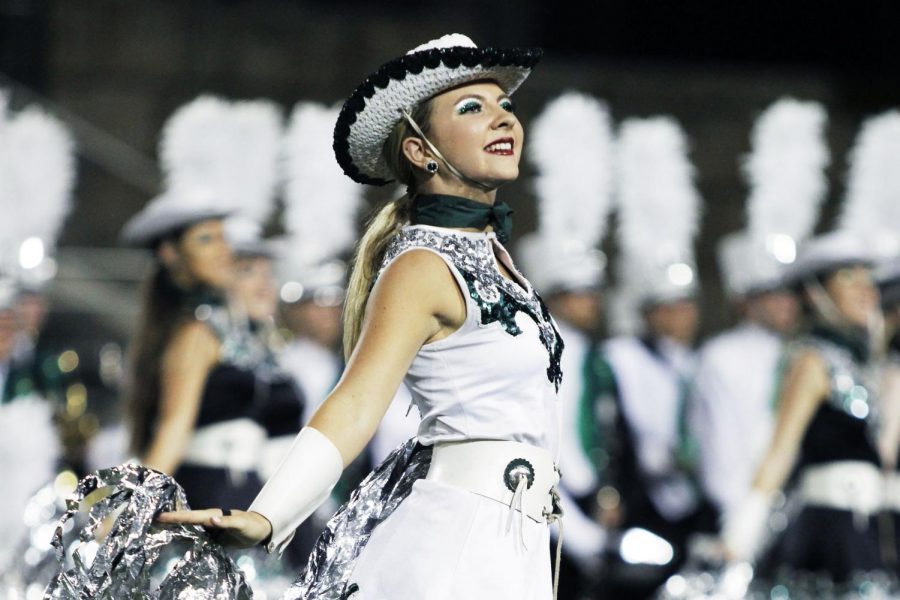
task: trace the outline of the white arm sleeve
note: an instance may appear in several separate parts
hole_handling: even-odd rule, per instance
[[[742,503],[725,515],[723,526],[722,536],[724,543],[735,559],[752,562],[757,558],[769,534],[768,520],[772,504],[772,495],[754,490],[746,497]]]
[[[295,529],[325,501],[342,474],[343,460],[338,450],[326,436],[314,428],[306,427],[297,435],[289,452],[248,509],[266,517],[272,525],[272,536],[266,547],[267,551],[281,553],[293,537]]]

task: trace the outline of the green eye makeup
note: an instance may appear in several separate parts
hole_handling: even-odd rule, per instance
[[[457,105],[457,113],[461,115],[464,114],[474,112],[480,112],[481,108],[482,108],[481,103],[476,100],[470,99],[464,101]]]
[[[510,99],[505,99],[500,102],[501,108],[511,113],[515,113],[516,107],[515,103]]]

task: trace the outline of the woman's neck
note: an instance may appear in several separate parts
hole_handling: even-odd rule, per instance
[[[491,206],[496,202],[497,189],[485,190],[469,186],[461,182],[450,183],[436,178],[434,178],[419,185],[418,194],[422,195],[427,194],[457,196],[465,198]]]
[[[826,339],[851,351],[857,359],[862,361],[867,359],[869,355],[869,336],[867,331],[864,327],[847,325],[841,326],[822,319],[816,319],[812,322],[810,330],[813,335]]]

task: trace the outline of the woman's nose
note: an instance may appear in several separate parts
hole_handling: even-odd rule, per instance
[[[514,114],[500,107],[494,107],[496,114],[491,126],[496,129],[511,128],[515,122],[515,118]]]

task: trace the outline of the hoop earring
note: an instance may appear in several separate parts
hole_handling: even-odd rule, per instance
[[[429,174],[433,175],[437,173],[439,169],[439,166],[437,162],[433,160],[429,160],[425,165],[425,169]]]

